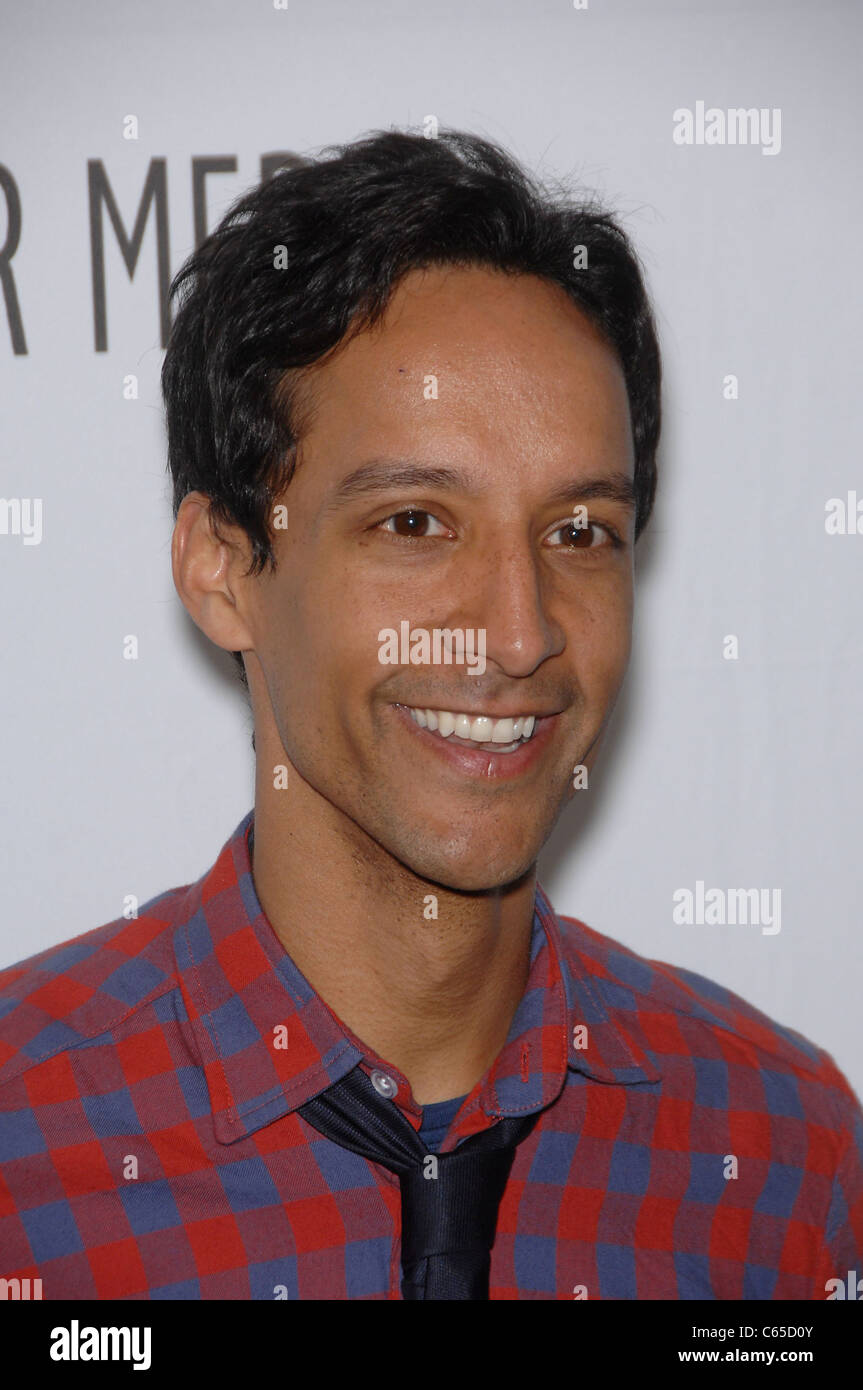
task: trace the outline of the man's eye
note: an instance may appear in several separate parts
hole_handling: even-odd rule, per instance
[[[381,524],[385,530],[405,538],[424,538],[430,536],[447,534],[447,528],[430,513],[419,509],[409,509],[390,515]]]
[[[595,550],[609,544],[616,547],[620,541],[611,528],[595,522],[588,522],[585,526],[569,521],[557,527],[549,536],[548,540],[557,535],[563,537],[560,541],[553,544],[553,548],[565,548],[577,550]],[[599,541],[594,540],[598,535]]]

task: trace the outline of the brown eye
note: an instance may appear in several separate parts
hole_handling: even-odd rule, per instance
[[[551,534],[562,537],[557,546],[561,548],[588,550],[594,548],[594,539],[598,529],[595,523],[590,522],[586,525],[577,525],[571,521],[558,526]]]
[[[595,528],[592,522],[585,526],[577,526],[573,523],[569,523],[560,529],[564,539],[562,543],[571,548],[591,548],[592,534]]]
[[[446,534],[446,529],[429,512],[419,509],[406,509],[390,516],[383,521],[384,528],[392,533],[404,538],[423,538],[436,534]],[[431,530],[432,524],[440,528],[437,532]]]
[[[597,551],[610,546],[615,549],[619,548],[620,540],[612,529],[600,523],[592,522],[582,525],[570,520],[561,524],[552,531],[547,538],[554,548],[574,550]],[[554,536],[561,537],[558,541],[551,540]]]

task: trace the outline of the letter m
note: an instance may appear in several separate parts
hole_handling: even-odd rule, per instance
[[[760,925],[759,902],[758,889],[729,889],[727,894],[728,910],[728,922],[732,925]]]
[[[128,1360],[131,1355],[131,1332],[129,1328],[103,1327],[101,1331],[101,1359]]]
[[[759,141],[760,121],[760,114],[758,108],[731,108],[728,112],[728,144],[755,144]]]
[[[153,158],[150,164],[131,238],[127,235],[101,159],[88,161],[88,172],[95,348],[99,352],[107,351],[106,289],[105,282],[103,204],[107,209],[129,276],[133,280],[151,204],[155,201],[161,346],[166,348],[170,329],[169,287],[170,283],[166,167],[165,158]]]
[[[18,1278],[8,1279],[2,1278],[0,1281],[0,1300],[20,1300],[21,1296],[21,1282]]]

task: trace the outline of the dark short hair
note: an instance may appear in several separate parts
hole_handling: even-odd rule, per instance
[[[171,284],[171,297],[180,299],[161,374],[175,517],[185,494],[197,489],[210,497],[213,520],[238,524],[251,540],[253,574],[275,564],[269,515],[274,500],[291,480],[303,427],[297,389],[306,367],[381,318],[398,281],[409,271],[435,265],[480,266],[539,277],[561,287],[616,351],[625,379],[633,431],[636,540],[650,517],[656,489],[656,453],[660,428],[660,356],[655,326],[637,255],[617,221],[593,199],[578,201],[562,186],[552,193],[495,144],[473,134],[443,129],[436,137],[381,130],[348,145],[327,147],[319,157],[300,159],[235,201],[217,228],[186,261]],[[276,247],[286,248],[287,269],[275,269]]]

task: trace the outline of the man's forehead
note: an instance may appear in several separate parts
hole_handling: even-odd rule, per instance
[[[473,344],[497,337],[505,338],[511,356],[517,356],[520,345],[540,340],[551,348],[557,340],[572,340],[611,353],[598,330],[563,289],[535,275],[509,273],[481,265],[457,266],[434,266],[410,271],[395,285],[383,314],[374,326],[358,333],[345,347],[355,359],[395,357],[404,346],[431,341],[443,353],[457,351],[470,353]],[[415,364],[408,359],[398,367],[408,372]]]
[[[349,334],[327,356],[299,374],[295,399],[308,405],[308,426],[322,405],[372,417],[389,406],[430,415],[429,402],[437,402],[439,415],[468,401],[480,411],[484,392],[496,394],[497,403],[508,397],[522,408],[542,398],[558,403],[563,411],[580,409],[580,397],[602,408],[597,392],[615,409],[625,402],[627,388],[614,350],[565,292],[533,276],[512,276],[479,267],[436,267],[411,273],[397,286],[380,320]]]
[[[403,456],[421,454],[425,462],[515,452],[537,463],[537,450],[572,461],[582,452],[591,472],[599,461],[616,468],[632,463],[629,408],[624,376],[613,350],[563,291],[532,276],[512,276],[478,267],[435,267],[411,273],[397,286],[382,318],[372,328],[359,331],[318,363],[296,375],[293,416],[300,438],[298,465],[314,456],[326,462],[327,483],[320,475],[313,486],[330,488],[360,463],[382,453]]]

